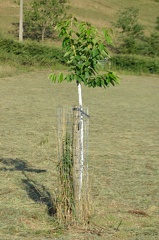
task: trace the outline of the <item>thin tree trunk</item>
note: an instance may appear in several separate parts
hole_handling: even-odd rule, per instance
[[[79,164],[80,162],[79,167],[80,167],[79,172],[79,199],[80,201],[82,192],[83,178],[83,174],[84,158],[84,151],[83,134],[84,131],[83,126],[83,117],[81,111],[79,116],[80,116],[79,122],[80,130],[79,128],[80,134],[80,147],[79,152],[80,150],[79,157],[80,155]],[[78,81],[77,83],[78,91],[78,98],[79,102],[80,110],[82,110],[82,94],[81,85]]]
[[[82,108],[82,95],[81,84],[78,82],[77,81],[78,93],[79,106]]]
[[[19,41],[23,41],[23,0],[20,0],[20,14],[19,27]]]
[[[41,39],[43,43],[44,41],[45,33],[46,29],[45,25],[42,30],[42,37],[41,35],[42,39]]]

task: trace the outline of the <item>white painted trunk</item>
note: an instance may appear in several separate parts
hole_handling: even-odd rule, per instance
[[[82,95],[81,84],[79,83],[77,83],[78,89],[78,95],[79,105],[82,109]]]
[[[80,125],[80,151],[79,156],[80,154],[79,165],[80,166],[79,173],[79,201],[81,198],[82,189],[83,181],[83,175],[84,159],[84,141],[83,137],[84,133],[83,124],[83,116],[81,112],[79,121]],[[81,84],[79,83],[77,83],[78,89],[78,97],[80,109],[82,110],[82,95]]]
[[[23,41],[23,0],[20,0],[20,12],[19,27],[19,41]]]

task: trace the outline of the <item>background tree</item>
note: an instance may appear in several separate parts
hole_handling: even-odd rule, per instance
[[[53,37],[53,30],[55,26],[61,19],[65,14],[65,12],[67,0],[32,0],[32,2],[26,5],[24,9],[24,38],[30,38],[33,40],[40,40],[44,41],[45,36],[46,37]]]
[[[117,14],[118,19],[117,19],[116,23],[113,23],[113,24],[117,29],[118,27],[119,33],[118,42],[119,52],[126,53],[134,53],[137,43],[138,40],[142,39],[144,26],[138,23],[139,9],[132,7],[128,7],[130,8],[125,8],[124,10],[120,10]]]
[[[152,32],[149,38],[148,39],[148,53],[147,51],[148,55],[147,53],[148,56],[159,57],[159,33],[157,31],[155,32],[156,31]]]
[[[159,31],[159,15],[156,19],[156,25],[155,29]]]

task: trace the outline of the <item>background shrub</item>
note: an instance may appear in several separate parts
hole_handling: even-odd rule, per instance
[[[113,68],[115,68],[119,70],[133,71],[134,72],[140,73],[144,72],[145,73],[149,73],[158,74],[159,72],[159,58],[154,58],[142,56],[136,55],[119,55],[119,54],[113,56],[111,61],[112,61]]]
[[[6,38],[1,35],[0,36],[0,60],[3,62],[10,61],[8,60],[13,60],[17,62],[22,65],[27,65],[32,66],[37,65],[42,66],[40,65],[46,66],[50,66],[54,63],[65,63],[62,50],[54,47],[45,46],[39,43],[35,42],[23,42],[23,43],[16,41],[15,40]]]

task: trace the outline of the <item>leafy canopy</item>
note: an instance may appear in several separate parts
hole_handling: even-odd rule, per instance
[[[130,7],[129,8],[125,8],[120,10],[119,11],[117,14],[118,19],[117,19],[116,23],[113,24],[114,27],[118,28],[116,41],[117,41],[118,48],[118,52],[120,53],[133,54],[138,54],[138,52],[140,49],[141,48],[142,49],[143,44],[144,32],[143,33],[144,28],[145,27],[138,23],[139,11],[139,9],[138,8]]]
[[[58,82],[60,83],[64,81],[71,82],[74,80],[78,83],[83,82],[85,86],[94,87],[106,87],[110,85],[110,84],[114,85],[119,82],[119,77],[115,73],[111,71],[105,72],[107,73],[99,74],[101,67],[100,60],[104,60],[109,58],[108,50],[105,43],[110,44],[113,44],[107,29],[103,29],[103,35],[99,34],[98,30],[88,22],[80,22],[75,18],[70,18],[72,19],[61,21],[63,22],[58,23],[56,28],[59,33],[59,37],[62,38],[62,46],[65,50],[64,58],[66,58],[67,63],[70,68],[70,73],[65,77],[63,73],[55,74],[54,72],[50,75],[50,79],[54,82]]]
[[[114,26],[120,29],[122,34],[124,33],[132,37],[133,35],[133,38],[141,36],[143,33],[144,27],[140,24],[138,23],[139,9],[137,8],[131,7],[120,10],[117,14],[118,18],[118,19]]]

